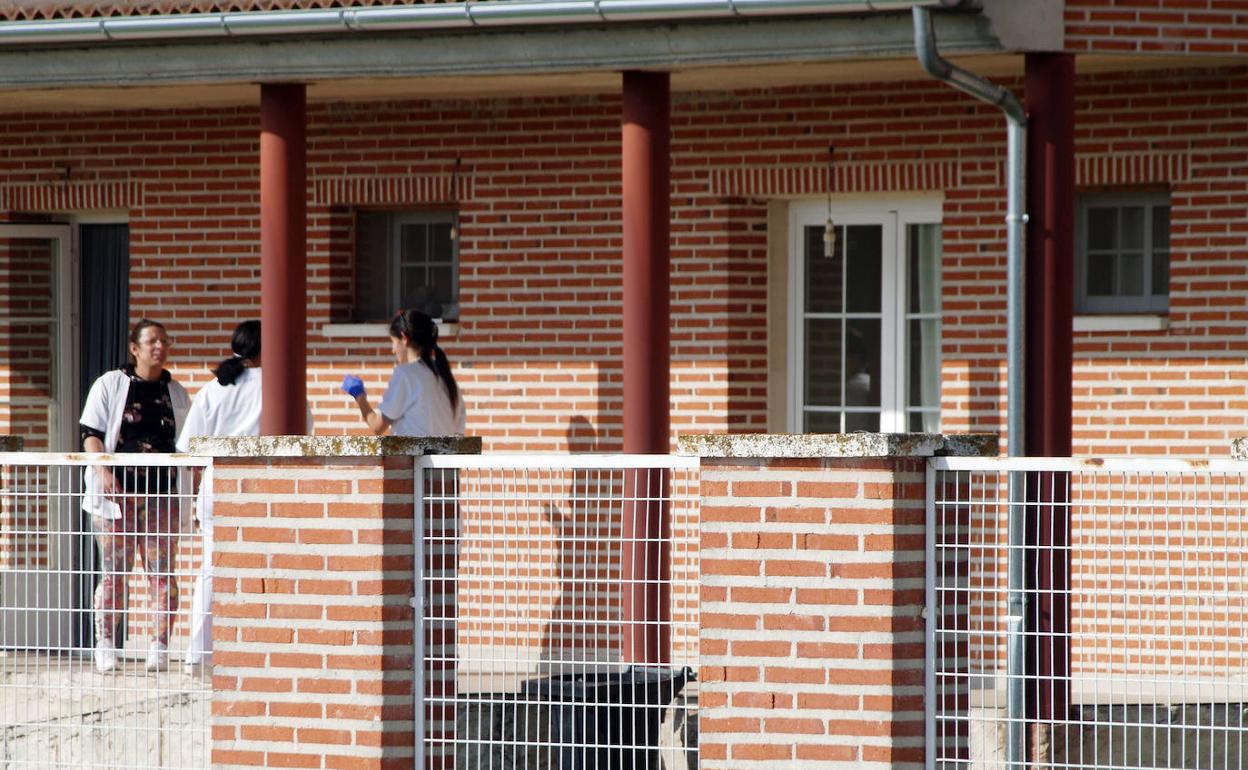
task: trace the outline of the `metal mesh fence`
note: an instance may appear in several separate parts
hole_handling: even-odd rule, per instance
[[[178,456],[150,455],[123,457],[13,453],[0,457],[0,768],[182,768],[198,770],[209,767],[210,680],[204,666],[184,667],[195,583],[204,546],[192,518],[192,477],[209,461]]]
[[[934,460],[929,471],[928,536],[928,767],[1049,768],[1240,770],[1248,763],[1248,465],[1226,462],[947,459]]]
[[[698,560],[697,462],[663,456],[494,456],[421,458],[422,509],[418,514],[418,583],[422,599],[418,663],[417,749],[425,768],[551,768],[595,770],[634,768],[693,768],[697,766]]]

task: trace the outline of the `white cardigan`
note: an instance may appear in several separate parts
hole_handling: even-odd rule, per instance
[[[104,446],[106,453],[114,452],[119,440],[120,430],[130,384],[130,376],[121,370],[112,370],[100,376],[93,384],[89,392],[80,421],[82,425],[105,433]],[[121,517],[120,507],[102,495],[102,482],[95,466],[89,466],[84,478],[83,510],[95,515],[115,520]],[[190,400],[185,389],[177,382],[170,379],[168,389],[175,419],[175,437],[179,431],[190,407]],[[190,487],[186,482],[187,473],[179,473],[179,493]]]

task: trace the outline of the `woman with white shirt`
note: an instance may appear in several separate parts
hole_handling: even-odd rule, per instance
[[[259,320],[240,323],[233,334],[231,345],[233,356],[222,361],[213,371],[215,378],[203,387],[196,396],[177,442],[177,451],[188,452],[191,437],[199,436],[259,436],[261,412],[261,328]],[[196,666],[211,663],[212,622],[211,618],[213,538],[212,509],[212,470],[209,466],[203,473],[197,499],[197,515],[202,531],[203,552],[200,571],[196,579],[192,608],[190,636],[185,666],[188,672],[194,672]]]
[[[173,467],[144,465],[138,458],[133,465],[90,466],[87,471],[82,507],[89,513],[101,556],[101,578],[94,594],[95,664],[100,673],[114,670],[119,662],[114,638],[123,627],[128,610],[127,582],[138,555],[142,557],[153,613],[153,637],[145,665],[150,672],[166,668],[168,640],[179,601],[173,573],[180,510],[172,498],[180,480]],[[83,450],[92,453],[168,453],[174,451],[175,440],[190,403],[185,390],[165,368],[171,344],[164,325],[144,318],[135,325],[129,337],[130,364],[101,375],[91,386],[79,421]]]
[[[464,435],[467,412],[446,356],[437,343],[438,327],[431,317],[419,310],[405,310],[397,314],[390,327],[391,349],[397,363],[387,388],[376,410],[370,403],[362,382],[357,376],[347,375],[341,388],[354,398],[367,425],[377,435],[390,434],[400,436],[439,436]]]

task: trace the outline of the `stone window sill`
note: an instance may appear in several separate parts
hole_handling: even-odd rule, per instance
[[[1078,332],[1111,332],[1134,331],[1163,331],[1168,328],[1169,320],[1167,315],[1140,314],[1122,315],[1075,315],[1073,321],[1073,331]]]

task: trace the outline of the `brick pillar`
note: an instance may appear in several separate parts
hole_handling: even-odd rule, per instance
[[[786,768],[850,762],[861,768],[922,768],[924,757],[924,701],[925,459],[935,454],[996,454],[996,436],[946,437],[935,435],[850,434],[779,436],[695,436],[681,438],[681,453],[701,455],[701,621],[700,744],[704,769]]]
[[[192,444],[196,454],[213,456],[215,482],[212,767],[285,767],[375,769],[412,767],[414,738],[413,643],[413,532],[415,456],[432,453],[478,453],[479,438],[280,437],[199,439]]]

